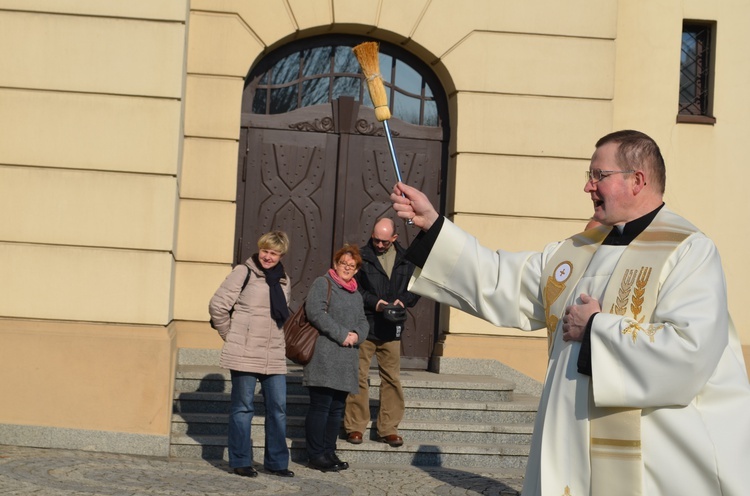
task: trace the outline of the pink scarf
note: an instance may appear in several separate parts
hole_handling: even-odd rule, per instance
[[[328,274],[336,283],[344,289],[352,293],[356,291],[358,286],[357,281],[353,278],[348,282],[344,282],[337,273],[334,269],[329,269]]]

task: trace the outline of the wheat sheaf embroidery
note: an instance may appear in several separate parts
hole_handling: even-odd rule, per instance
[[[618,291],[618,295],[614,304],[613,302],[610,312],[617,315],[624,315],[627,309],[628,299],[633,285],[636,279],[637,269],[627,269],[623,275],[620,288]]]
[[[637,334],[639,331],[645,333],[649,338],[649,340],[652,344],[654,341],[654,336],[656,332],[662,329],[665,326],[660,324],[659,325],[649,324],[647,328],[642,328],[639,322],[631,322],[622,332],[623,335],[627,334],[632,333],[632,339],[635,344],[637,338]]]
[[[612,312],[623,316],[627,307],[628,297],[634,283],[635,284],[630,307],[634,321],[629,324],[622,332],[623,335],[630,334],[634,343],[637,341],[637,336],[640,331],[649,337],[649,341],[653,343],[656,332],[663,328],[663,325],[655,325],[651,324],[644,328],[640,325],[645,321],[645,315],[640,315],[642,311],[643,307],[645,291],[652,271],[651,267],[642,266],[640,270],[632,269],[626,270],[618,294],[617,302],[612,307]]]
[[[639,318],[639,314],[641,313],[644,300],[645,289],[651,274],[652,268],[650,267],[641,267],[636,282],[636,286],[633,295],[631,305],[631,310],[636,321],[643,322],[643,317]]]

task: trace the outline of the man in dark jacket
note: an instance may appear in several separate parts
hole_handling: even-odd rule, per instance
[[[347,398],[344,422],[348,442],[355,444],[363,443],[363,434],[370,419],[369,398],[369,370],[373,355],[376,356],[381,380],[379,412],[377,418],[377,432],[379,440],[395,447],[403,445],[403,439],[398,434],[398,426],[404,415],[404,397],[400,379],[401,334],[405,324],[407,307],[413,307],[420,297],[406,290],[415,266],[404,258],[405,250],[398,244],[393,219],[383,218],[376,222],[369,242],[360,249],[364,264],[355,276],[364,302],[364,308],[370,327],[367,339],[359,348],[359,393]]]

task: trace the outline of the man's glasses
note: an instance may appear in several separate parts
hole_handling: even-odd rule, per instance
[[[592,170],[588,170],[585,172],[586,176],[586,182],[592,181],[596,183],[614,174],[623,173],[623,174],[636,172],[636,170],[608,170],[594,169]]]
[[[380,244],[384,246],[384,247],[388,247],[391,243],[391,240],[382,240],[374,237],[370,238],[372,239],[373,244]]]
[[[358,267],[357,266],[356,264],[348,264],[342,261],[340,261],[339,260],[338,265],[346,269],[350,270],[354,270]]]

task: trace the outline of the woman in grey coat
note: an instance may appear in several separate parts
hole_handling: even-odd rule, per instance
[[[266,409],[264,469],[278,476],[291,477],[295,474],[288,469],[289,453],[286,441],[286,372],[285,341],[282,327],[289,315],[287,302],[291,292],[291,283],[280,261],[289,248],[289,240],[284,232],[274,231],[262,235],[258,241],[258,252],[230,273],[211,299],[209,311],[213,325],[225,342],[221,353],[220,366],[230,370],[232,383],[228,429],[228,453],[230,466],[239,476],[256,477],[258,473],[253,466],[251,423],[254,413],[254,398],[256,383],[260,381]]]
[[[311,286],[305,304],[306,313],[309,320],[321,333],[316,342],[313,358],[304,368],[303,384],[309,388],[310,402],[305,424],[307,449],[310,467],[326,472],[346,469],[349,465],[338,458],[335,451],[347,394],[358,394],[358,346],[368,335],[369,325],[364,312],[363,302],[354,276],[362,265],[362,259],[357,246],[345,245],[334,255],[333,267],[323,276],[316,279]]]

